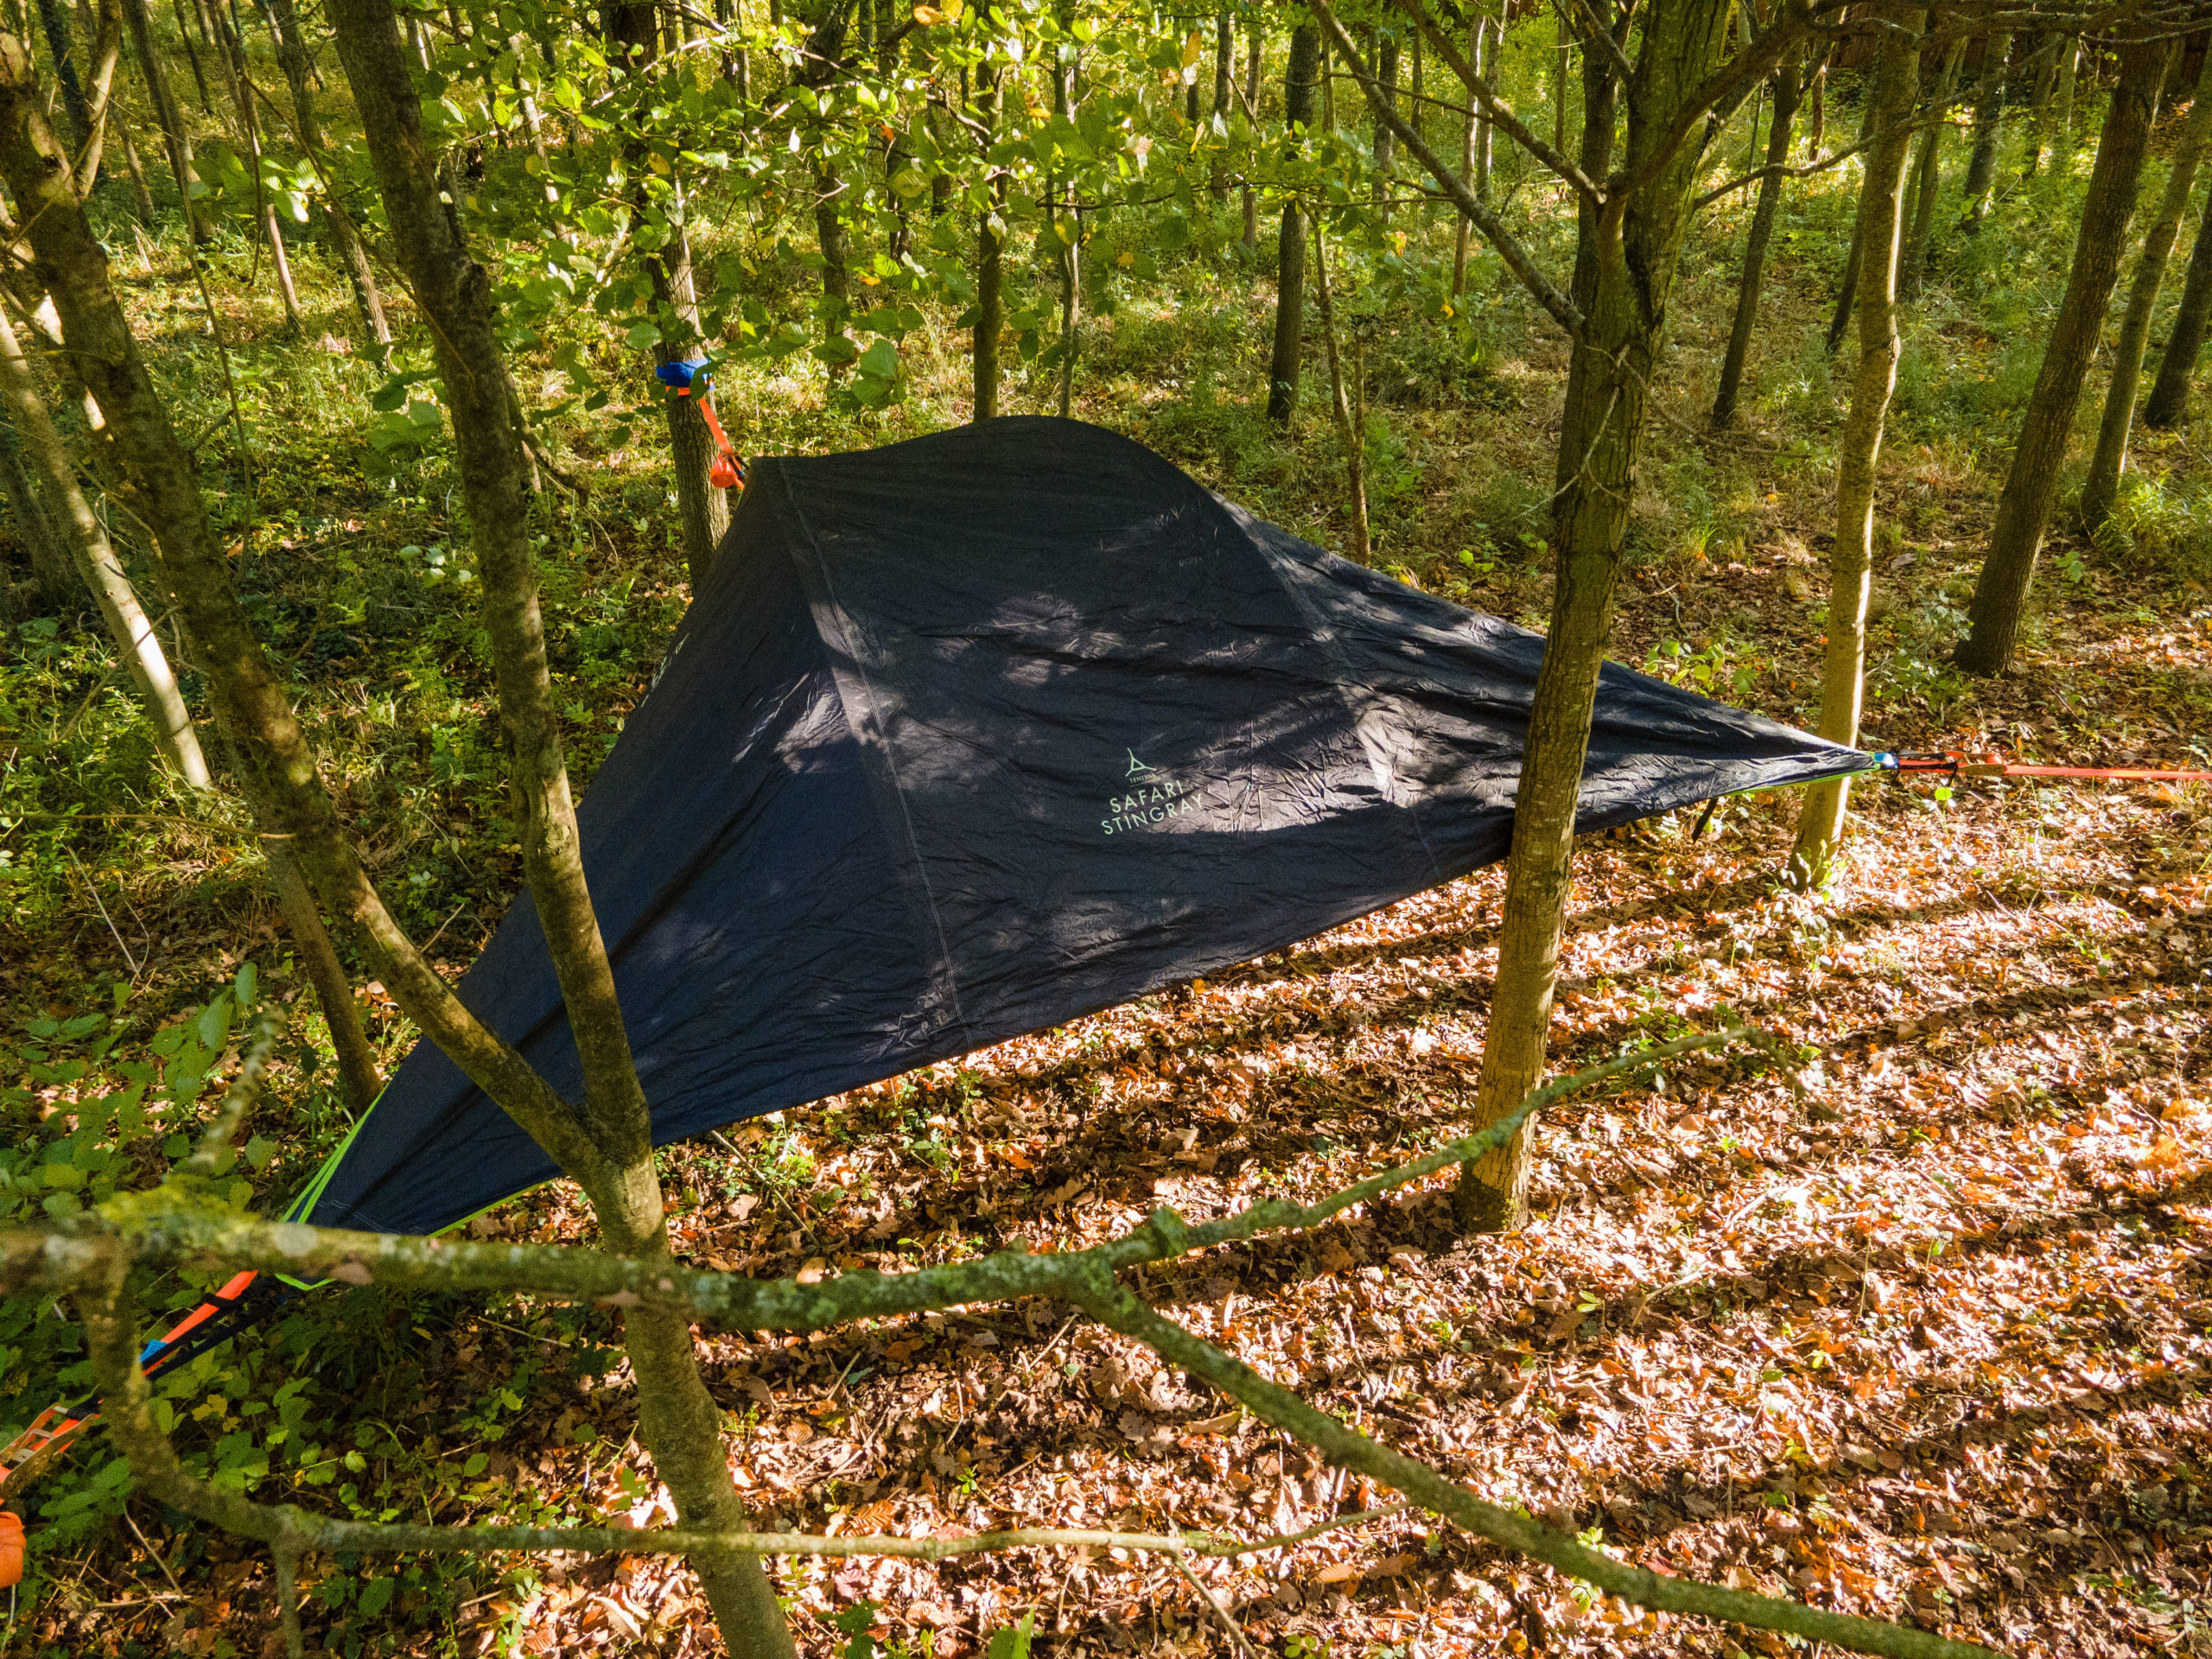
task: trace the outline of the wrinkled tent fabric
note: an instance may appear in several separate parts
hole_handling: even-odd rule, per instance
[[[1136,442],[1077,422],[1010,417],[854,454],[760,461],[705,587],[580,808],[582,851],[659,1142],[842,1091],[1273,950],[1503,857],[1541,638],[1356,567],[1236,508]],[[296,1213],[319,1224],[425,1234],[554,1175],[548,1158],[427,1041],[416,1047]],[[1579,825],[1594,830],[1727,793],[1864,771],[1873,759],[1609,664],[1600,683]],[[573,1099],[582,1075],[537,916],[524,894],[460,988],[464,1001]]]

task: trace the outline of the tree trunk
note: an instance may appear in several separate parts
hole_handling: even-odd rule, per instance
[[[85,589],[92,593],[113,644],[127,666],[163,760],[180,780],[194,790],[210,787],[209,772],[197,734],[155,626],[147,618],[101,524],[78,484],[73,461],[47,410],[32,372],[3,308],[0,308],[0,391],[47,499],[60,516],[56,528]]]
[[[574,1030],[585,1084],[584,1116],[594,1157],[588,1190],[609,1244],[624,1253],[660,1255],[668,1249],[660,1195],[652,1159],[650,1111],[637,1076],[579,855],[575,816],[552,702],[531,546],[524,453],[497,338],[490,276],[468,253],[441,197],[395,16],[387,0],[334,0],[329,9],[381,188],[396,252],[429,322],[453,423],[510,751],[526,874]],[[626,1347],[639,1384],[640,1434],[686,1525],[728,1529],[746,1525],[744,1509],[729,1479],[718,1416],[699,1379],[688,1325],[677,1317],[634,1308],[626,1322]],[[756,1557],[710,1555],[694,1561],[729,1651],[771,1658],[796,1653],[767,1577]]]
[[[129,123],[118,113],[111,113],[110,118],[116,129],[123,150],[132,192],[135,213],[140,223],[149,228],[154,225],[156,209],[141,156],[137,149]]]
[[[1250,24],[1245,74],[1244,95],[1251,137],[1248,149],[1248,175],[1257,140],[1259,101],[1263,41],[1263,22],[1256,11]],[[1256,254],[1257,219],[1255,191],[1249,175],[1241,188],[1242,243],[1249,254]]]
[[[2048,135],[2047,131],[2052,95],[2058,78],[2058,59],[2064,41],[2062,36],[2056,32],[2047,34],[2034,54],[2034,73],[2030,103],[2025,149],[2020,176],[2023,183],[2031,181],[2038,172]]]
[[[977,262],[976,304],[972,335],[973,384],[971,418],[975,423],[994,418],[999,414],[999,345],[1004,324],[1003,284],[1005,238],[1001,214],[1006,197],[1007,181],[1002,171],[995,168],[985,209],[978,214],[976,231]],[[982,129],[977,143],[986,159],[997,124],[1000,70],[987,63],[976,70],[976,119]]]
[[[1065,213],[1053,222],[1056,257],[1061,284],[1060,351],[1057,413],[1064,419],[1071,415],[1073,377],[1077,353],[1082,219],[1072,180],[1068,184]],[[1076,60],[1071,53],[1054,60],[1052,77],[1053,109],[1057,117],[1071,118],[1076,104]],[[1046,206],[1048,215],[1061,206],[1052,201]],[[1227,30],[1230,20],[1224,16],[1223,28]],[[1071,16],[1071,6],[1063,16]]]
[[[2052,144],[2055,159],[2062,162],[2070,158],[2074,147],[2072,125],[2082,44],[2078,38],[2068,38],[2062,43],[2054,116]],[[2053,168],[2050,176],[2054,179],[2063,177],[2066,169],[2063,165]]]
[[[303,318],[275,204],[264,188],[259,122],[251,93],[250,68],[245,57],[244,42],[227,18],[219,14],[216,21],[219,35],[219,54],[247,154],[246,159],[254,183],[257,216],[271,257],[273,273],[286,314],[289,329],[296,335],[303,330]]]
[[[121,0],[124,20],[156,119],[161,127],[188,231],[194,243],[205,245],[213,235],[213,225],[196,192],[199,182],[194,163],[193,146],[180,109],[173,96],[152,39],[146,0]]]
[[[341,1097],[356,1122],[373,1106],[382,1087],[373,1050],[364,1032],[359,1007],[333,941],[290,849],[280,839],[264,837],[263,847],[286,924],[331,1034],[339,1070]]]
[[[395,248],[427,318],[452,413],[465,501],[480,571],[526,873],[575,1036],[586,1086],[582,1111],[563,1101],[514,1051],[477,1022],[391,921],[341,833],[304,741],[232,592],[194,475],[114,297],[104,254],[79,205],[56,178],[67,163],[45,122],[21,41],[0,35],[0,163],[16,194],[39,275],[54,296],[63,330],[106,419],[101,432],[119,500],[154,532],[159,570],[202,658],[219,719],[238,745],[243,780],[263,833],[287,837],[325,906],[361,925],[374,965],[411,1017],[585,1188],[612,1249],[632,1254],[664,1254],[666,1236],[651,1157],[650,1126],[578,859],[573,807],[560,751],[532,574],[521,442],[497,344],[490,275],[467,256],[436,178],[396,17],[385,0],[340,0],[330,10],[382,188]],[[720,1529],[744,1521],[681,1322],[639,1316],[628,1322],[629,1353],[640,1391],[640,1432],[687,1524]],[[705,1558],[694,1562],[732,1652],[775,1656],[794,1653],[765,1574],[753,1558]]]
[[[1487,202],[1489,180],[1480,156],[1480,146],[1486,135],[1478,101],[1470,92],[1468,107],[1463,125],[1460,164],[1462,175],[1475,179],[1478,199]],[[1455,301],[1465,294],[1467,265],[1472,248],[1472,223],[1464,213],[1457,214],[1451,295]],[[1475,16],[1470,48],[1470,66],[1479,74],[1486,74],[1484,51],[1487,37],[1487,19],[1478,11]]]
[[[1905,243],[1900,258],[1898,291],[1901,300],[1916,299],[1922,290],[1929,260],[1941,181],[1941,140],[1948,123],[1942,118],[1955,84],[1964,50],[1963,41],[1952,45],[1936,85],[1913,166],[1915,178],[1912,208]]]
[[[1732,423],[1756,322],[1767,251],[1785,180],[1772,169],[1762,181],[1747,238],[1733,322],[1723,363],[1711,416],[1714,427],[1725,429]],[[1770,78],[1773,100],[1772,125],[1766,150],[1765,167],[1779,170],[1788,162],[1802,83],[1798,68],[1798,53],[1792,49]]]
[[[1371,151],[1376,177],[1372,188],[1373,198],[1379,204],[1381,222],[1389,223],[1389,195],[1395,157],[1394,135],[1390,128],[1379,118],[1374,123]],[[1379,41],[1376,63],[1378,78],[1386,97],[1395,105],[1397,94],[1401,52],[1394,32],[1384,35]]]
[[[2000,30],[1987,36],[1974,114],[1973,146],[1964,186],[1964,197],[1961,231],[1969,235],[1978,233],[1987,211],[1995,174],[2005,99],[2006,65],[2011,36]]]
[[[1897,263],[1902,218],[1902,184],[1913,137],[1910,127],[1919,76],[1918,21],[1903,6],[1887,8],[1894,32],[1884,35],[1869,98],[1873,133],[1858,213],[1863,269],[1858,308],[1859,351],[1850,410],[1841,436],[1820,735],[1846,746],[1856,746],[1863,705],[1866,637],[1873,547],[1876,482],[1886,415],[1895,388],[1901,347],[1897,317]],[[1850,780],[1840,778],[1816,783],[1805,795],[1789,874],[1794,885],[1810,887],[1825,884],[1844,830]]]
[[[1551,99],[1554,110],[1553,148],[1562,154],[1567,149],[1567,105],[1572,35],[1567,9],[1555,9],[1556,44],[1551,64]]]
[[[2081,497],[2083,526],[2094,533],[2107,520],[2118,493],[2120,475],[2125,467],[2140,369],[2164,275],[2212,127],[2212,49],[2204,55],[2185,131],[2175,151],[2164,192],[2146,232],[2113,358],[2113,368],[2097,444]]]
[[[1997,675],[2009,668],[2017,643],[2040,543],[2052,506],[2084,378],[2100,339],[2133,212],[2155,101],[2164,71],[2167,43],[2127,42],[2119,50],[2120,70],[2084,202],[2069,281],[2023,422],[2010,471],[1993,516],[1988,549],[1969,612],[1970,632],[1955,653],[1960,665],[1973,674]]]
[[[671,344],[664,330],[652,348],[656,365],[688,359],[703,340],[686,221],[684,191],[677,175],[670,174],[662,198],[657,200],[645,144],[634,136],[624,139],[624,162],[631,181],[630,208],[658,321],[663,313],[672,314],[681,337]],[[680,526],[691,591],[699,594],[729,519],[726,493],[713,486],[709,475],[716,448],[695,397],[668,397],[663,399],[678,500]],[[659,31],[657,8],[649,3],[612,5],[603,12],[612,59],[626,78],[643,78],[658,61]],[[834,201],[827,207],[832,226],[837,222]],[[842,256],[835,269],[842,276]]]
[[[180,38],[187,54],[203,112],[212,116],[215,113],[215,104],[197,50],[193,42],[191,23],[188,21],[184,0],[172,0],[173,11],[178,25]],[[205,13],[199,10],[196,1],[193,8],[201,28],[203,41],[207,41]]]
[[[1322,318],[1333,412],[1344,450],[1347,476],[1347,505],[1351,524],[1352,560],[1364,565],[1370,559],[1369,521],[1363,477],[1363,435],[1346,393],[1332,301],[1327,274],[1321,221],[1315,214],[1312,232],[1317,291]]]
[[[294,107],[297,137],[303,150],[318,159],[327,156],[327,149],[316,114],[310,80],[311,60],[299,30],[294,0],[264,0]],[[326,196],[321,207],[331,244],[347,277],[364,326],[378,346],[388,346],[393,338],[369,256],[357,228],[336,200]],[[535,110],[524,100],[535,134]]]
[[[1268,417],[1279,424],[1288,425],[1295,415],[1303,342],[1303,302],[1305,282],[1305,219],[1295,200],[1285,203],[1279,233],[1278,295],[1268,381]],[[1300,130],[1312,124],[1320,59],[1320,30],[1316,23],[1300,22],[1292,33],[1285,85],[1285,118],[1288,145],[1300,143]]]
[[[12,423],[0,423],[0,491],[3,491],[19,536],[29,557],[39,604],[48,613],[64,616],[79,609],[86,594],[73,563],[23,466],[20,437]]]
[[[1231,112],[1235,45],[1233,13],[1224,12],[1217,17],[1211,113],[1214,129],[1206,136],[1209,147],[1224,145]],[[1229,177],[1225,149],[1216,147],[1209,163],[1209,190],[1217,206],[1227,202]]]
[[[2161,429],[2173,426],[2183,420],[2194,371],[2212,315],[2212,202],[2208,202],[2195,239],[2180,300],[2171,319],[2166,345],[2142,415],[2146,425]]]
[[[1680,251],[1690,226],[1700,147],[1686,143],[1662,161],[1651,151],[1726,52],[1732,0],[1671,0],[1643,12],[1623,175],[1642,182],[1601,215],[1586,204],[1580,214],[1573,294],[1586,326],[1571,356],[1551,516],[1558,564],[1550,626],[1531,707],[1508,866],[1497,972],[1475,1111],[1478,1122],[1492,1123],[1518,1107],[1542,1073],[1567,899],[1575,821],[1598,678],[1606,645],[1650,380],[1656,368]],[[1462,1226],[1497,1230],[1518,1226],[1527,1212],[1528,1139],[1525,1129],[1496,1152],[1465,1166],[1454,1206]],[[1617,91],[1604,54],[1586,52],[1580,168],[1591,178],[1611,178]]]
[[[1856,310],[1856,298],[1860,272],[1862,247],[1858,227],[1854,222],[1853,234],[1848,246],[1833,313],[1825,336],[1825,348],[1828,356],[1834,357],[1839,350]]]
[[[83,86],[73,64],[72,33],[67,16],[60,0],[36,0],[37,10],[56,71],[56,76],[77,149],[83,149],[92,136],[91,112]]]

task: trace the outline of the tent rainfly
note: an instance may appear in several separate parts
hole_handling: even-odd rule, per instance
[[[1503,857],[1542,639],[1340,560],[1218,498],[1141,444],[1076,421],[1006,417],[860,454],[760,461],[707,582],[580,808],[582,851],[659,1142],[831,1095],[1266,953]],[[414,1051],[291,1213],[315,1224],[413,1233],[441,1230],[554,1174],[551,1161],[427,1041]],[[1592,831],[1726,794],[1870,770],[1875,759],[1608,664],[1599,692],[1579,823]],[[577,1058],[537,919],[525,894],[460,987],[463,1001],[566,1093],[581,1090]]]

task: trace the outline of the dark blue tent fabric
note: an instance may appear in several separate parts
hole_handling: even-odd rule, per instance
[[[1011,417],[855,454],[759,461],[709,581],[579,810],[584,856],[660,1141],[836,1093],[1265,953],[1503,857],[1541,639],[1344,563],[1223,501],[1141,445],[1079,422]],[[410,1056],[332,1169],[307,1216],[320,1225],[433,1232],[552,1175],[550,1161],[428,1042]],[[1872,759],[1609,664],[1602,679],[1579,823],[1592,830],[1730,792],[1858,772]],[[573,1098],[581,1074],[537,919],[525,894],[461,984],[461,998]]]

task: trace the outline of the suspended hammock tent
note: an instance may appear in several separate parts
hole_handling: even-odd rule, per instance
[[[1079,422],[1009,417],[855,454],[759,461],[707,583],[580,808],[582,854],[660,1142],[845,1090],[1275,950],[1504,856],[1541,638],[1343,562],[1224,501],[1138,443]],[[416,1234],[441,1230],[555,1174],[551,1161],[427,1041],[415,1050],[292,1213],[317,1224]],[[1603,673],[1578,823],[1586,832],[1729,793],[1866,771],[1876,760],[1610,664]],[[537,919],[524,894],[460,988],[463,1001],[573,1098],[582,1075]]]

